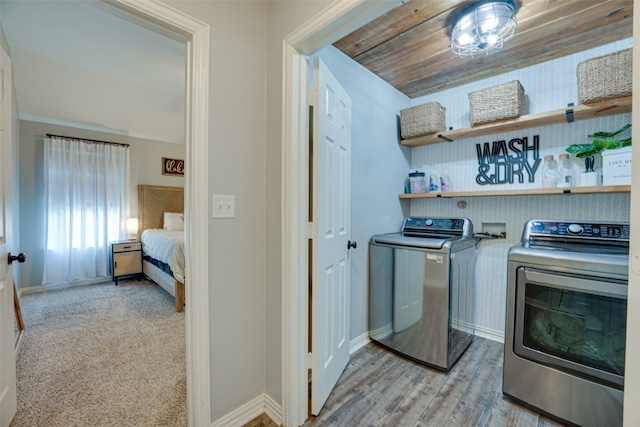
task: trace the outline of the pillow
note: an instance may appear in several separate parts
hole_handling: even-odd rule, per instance
[[[184,222],[182,213],[174,213],[164,212],[164,218],[163,222],[164,224],[163,228],[168,231],[180,231],[184,230]]]

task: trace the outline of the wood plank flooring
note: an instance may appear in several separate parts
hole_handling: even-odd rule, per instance
[[[429,427],[452,426],[522,427],[535,426],[539,427],[562,426],[561,424],[529,410],[505,398],[502,394],[502,373],[503,345],[486,339],[476,338],[471,346],[448,374],[409,361],[374,344],[370,344],[354,354],[319,416],[306,422],[303,427],[326,426],[413,426]]]
[[[279,427],[269,416],[264,413],[259,416],[255,418],[251,421],[243,426],[244,427]]]

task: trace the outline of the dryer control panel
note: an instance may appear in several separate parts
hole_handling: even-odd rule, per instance
[[[523,236],[523,243],[539,237],[548,238],[555,238],[583,240],[613,240],[628,241],[630,228],[628,223],[583,222],[548,221],[542,220],[533,220],[528,223]]]

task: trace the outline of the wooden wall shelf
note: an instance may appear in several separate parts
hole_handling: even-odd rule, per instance
[[[580,120],[629,112],[632,110],[632,96],[586,105],[574,106],[548,112],[528,115],[513,119],[482,125],[454,130],[408,139],[400,140],[402,145],[413,147],[442,142],[449,140],[456,140],[515,130],[561,123],[568,121],[568,110],[572,110],[573,120]]]
[[[519,196],[542,195],[584,194],[619,193],[625,193],[630,192],[630,185],[622,185],[620,186],[607,186],[585,187],[555,188],[522,189],[518,190],[471,191],[463,192],[447,192],[431,193],[409,194],[400,194],[398,198],[403,199],[438,198],[480,197],[497,196]]]

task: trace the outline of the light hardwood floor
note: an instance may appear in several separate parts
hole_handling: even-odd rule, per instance
[[[243,426],[244,427],[279,427],[269,416],[264,413],[259,416],[255,418],[251,421]]]
[[[503,345],[486,339],[476,338],[472,345],[448,374],[425,367],[400,357],[374,344],[370,344],[354,354],[319,416],[305,423],[303,427],[330,426],[484,426],[490,427],[511,426],[523,427],[534,426],[542,427],[563,425],[507,400],[502,394],[502,373]]]

